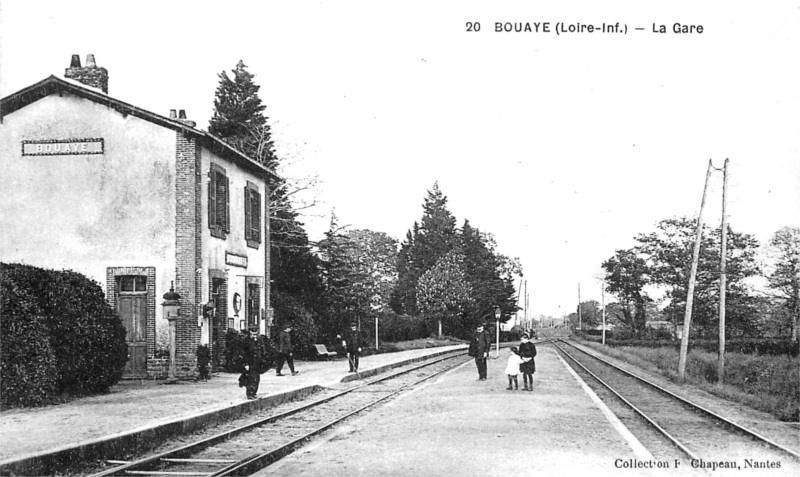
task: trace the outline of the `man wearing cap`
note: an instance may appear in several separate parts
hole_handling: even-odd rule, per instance
[[[278,347],[278,357],[276,369],[276,376],[285,376],[281,372],[285,361],[287,363],[292,375],[296,375],[299,373],[294,369],[293,356],[293,350],[290,333],[292,329],[290,325],[286,324],[283,331],[280,333]]]
[[[250,338],[244,342],[244,352],[245,370],[240,379],[239,385],[246,387],[246,397],[249,399],[256,399],[260,381],[260,375],[263,370],[263,363],[264,359],[258,339],[258,328],[250,328]]]
[[[487,379],[487,360],[491,344],[491,338],[487,332],[485,332],[483,324],[479,324],[469,346],[469,356],[474,357],[478,370],[479,376],[479,380],[482,381]]]
[[[342,345],[347,354],[350,368],[348,372],[358,372],[358,367],[360,354],[362,350],[362,339],[360,334],[357,329],[357,325],[353,322],[350,326],[350,330],[344,334]]]

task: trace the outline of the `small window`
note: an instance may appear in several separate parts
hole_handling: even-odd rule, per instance
[[[122,292],[132,293],[135,292],[146,292],[146,282],[147,280],[145,276],[118,276],[119,284],[119,290]]]

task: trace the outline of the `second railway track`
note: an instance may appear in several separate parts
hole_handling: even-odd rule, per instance
[[[605,401],[614,402],[613,407],[620,418],[652,454],[654,459],[680,460],[685,467],[714,470],[724,468],[733,468],[738,470],[779,468],[782,475],[800,475],[800,453],[775,442],[716,413],[676,395],[652,382],[632,374],[601,358],[563,341],[553,341],[555,345],[573,368],[597,393]]]
[[[105,470],[94,469],[94,477],[129,475],[220,476],[249,475],[289,454],[310,439],[344,420],[423,382],[459,366],[469,359],[462,351],[418,364],[402,367],[386,375],[366,381],[345,384],[340,388],[332,388],[315,395],[313,400],[296,403],[281,411],[267,410],[252,418],[249,422],[224,429],[212,435],[204,435],[187,444],[131,461],[106,461]]]

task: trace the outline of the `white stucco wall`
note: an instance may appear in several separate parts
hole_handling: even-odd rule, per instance
[[[233,302],[233,293],[239,293],[243,299],[241,312],[235,319],[234,328],[239,329],[239,321],[244,319],[246,281],[244,275],[262,277],[262,287],[260,291],[260,302],[262,310],[266,308],[264,287],[269,285],[264,281],[265,269],[265,252],[267,245],[264,228],[267,195],[263,179],[220,157],[203,148],[201,155],[201,175],[203,179],[201,196],[202,206],[202,229],[203,271],[202,278],[203,302],[209,301],[210,278],[207,271],[211,269],[225,270],[228,281],[228,294],[227,298],[228,318],[234,317]],[[230,183],[230,231],[224,240],[212,236],[208,224],[208,189],[209,185],[208,174],[212,161],[224,168]],[[248,180],[257,185],[261,196],[261,242],[258,249],[248,247],[244,233],[245,219],[244,190]],[[226,263],[226,252],[247,257],[247,268]],[[261,332],[265,331],[261,320]]]
[[[84,99],[65,94],[62,98],[55,93],[3,117],[0,134],[0,261],[23,263],[46,268],[75,270],[97,281],[105,290],[106,268],[110,266],[156,266],[156,294],[157,300],[167,291],[175,273],[175,132],[168,129]],[[21,145],[23,140],[62,140],[72,138],[103,138],[105,154],[91,155],[22,156]],[[161,317],[161,306],[156,306],[157,317]]]

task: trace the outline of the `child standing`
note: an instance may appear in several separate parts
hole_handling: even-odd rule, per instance
[[[519,355],[518,348],[512,346],[511,351],[508,359],[508,363],[504,373],[508,375],[508,380],[509,384],[507,390],[512,390],[512,384],[514,385],[514,389],[518,390],[518,381],[517,377],[519,373],[520,369],[520,364],[524,361]]]
[[[538,354],[534,343],[530,341],[530,337],[527,333],[522,336],[522,342],[519,348],[519,352],[520,356],[523,360],[523,364],[520,366],[520,370],[523,374],[524,386],[524,391],[532,391],[532,380],[535,369],[535,364],[534,357]]]

